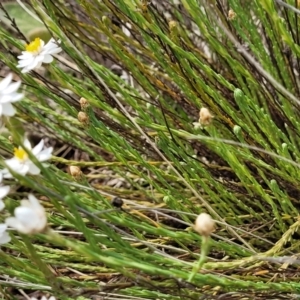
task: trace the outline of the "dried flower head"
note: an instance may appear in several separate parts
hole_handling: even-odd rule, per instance
[[[70,166],[69,169],[69,171],[71,175],[72,176],[76,178],[81,176],[82,172],[80,168],[77,166]]]
[[[206,236],[210,236],[213,231],[214,231],[215,227],[215,223],[214,221],[209,214],[205,213],[201,213],[197,218],[195,222],[194,229],[201,235]]]
[[[169,27],[171,30],[175,28],[177,26],[177,22],[173,20],[172,19],[169,23]]]
[[[231,21],[235,19],[236,18],[236,14],[231,8],[228,12],[228,19]]]
[[[78,119],[81,123],[86,124],[90,123],[89,122],[89,118],[88,115],[84,112],[80,111],[78,114]]]
[[[86,110],[86,109],[89,105],[89,104],[88,100],[83,97],[81,97],[79,101],[80,103],[81,110],[84,110],[82,111]]]
[[[211,122],[213,117],[209,110],[208,109],[203,107],[203,108],[200,109],[199,116],[199,123],[202,125],[209,125]]]

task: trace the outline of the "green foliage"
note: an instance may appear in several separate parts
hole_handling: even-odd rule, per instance
[[[10,1],[3,3],[3,10],[0,10],[0,20],[7,26],[12,30],[19,31],[26,36],[29,40],[33,40],[37,37],[41,38],[47,42],[51,37],[50,33],[44,26],[41,20],[38,19],[38,18],[30,8],[30,6],[23,4],[22,6],[18,2]],[[11,19],[7,18],[7,14],[8,14]],[[12,23],[11,20],[15,20]]]
[[[61,42],[64,53],[53,63],[40,72],[22,74],[16,69],[17,55],[24,49],[20,36],[0,27],[1,46],[0,61],[11,68],[22,80],[26,99],[17,104],[18,109],[17,122],[9,124],[12,135],[23,127],[27,133],[49,138],[56,143],[56,151],[49,168],[44,168],[41,177],[27,177],[20,181],[25,188],[44,197],[42,203],[47,209],[51,231],[32,237],[16,236],[0,252],[2,273],[20,280],[13,286],[36,290],[49,290],[60,299],[118,294],[130,299],[213,299],[217,294],[230,299],[277,299],[279,294],[287,299],[299,293],[300,286],[294,265],[270,263],[269,258],[296,255],[299,247],[299,152],[300,147],[299,96],[299,14],[272,1],[201,1],[193,0],[148,2],[137,0],[70,1],[30,0],[30,5],[54,37]],[[191,229],[195,218],[200,212],[207,212],[217,221],[217,228],[210,242],[210,253],[200,272],[188,282],[194,263],[200,258],[201,238]],[[201,107],[208,107],[214,117],[210,125],[201,128],[195,127]],[[84,97],[90,105],[82,110],[88,115],[88,122],[81,122],[76,118],[81,109],[79,99]],[[11,208],[24,191],[18,187],[5,203]],[[84,174],[75,178],[66,172],[66,166],[80,166]],[[7,136],[1,136],[1,153],[12,152]],[[121,78],[112,71],[111,64],[119,65],[128,75]],[[124,200],[123,210],[112,206],[111,200],[117,196]],[[86,153],[86,159],[78,160],[77,151]],[[124,25],[132,35],[128,37],[122,30]],[[115,179],[115,186],[107,179]],[[296,1],[286,1],[293,6]],[[10,285],[2,281],[2,287]]]

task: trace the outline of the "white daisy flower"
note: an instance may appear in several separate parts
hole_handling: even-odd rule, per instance
[[[19,148],[14,148],[14,157],[10,159],[5,160],[5,164],[9,167],[2,170],[2,174],[4,178],[12,178],[13,176],[8,169],[10,169],[19,174],[23,176],[27,174],[36,175],[40,174],[40,170],[30,159],[27,153],[21,145]],[[39,162],[43,162],[49,160],[51,157],[53,149],[52,147],[46,148],[43,151],[44,145],[44,141],[42,140],[32,149],[30,142],[25,138],[24,144],[25,148],[33,154]]]
[[[11,103],[17,102],[23,98],[23,94],[19,93],[16,92],[20,86],[21,85],[21,81],[13,82],[12,84],[12,80],[13,76],[11,73],[3,79],[0,83],[0,117],[3,115],[8,116],[12,116],[15,114],[15,110]]]
[[[22,69],[21,73],[26,73],[36,68],[38,68],[44,63],[51,63],[53,60],[53,55],[58,53],[62,51],[62,50],[57,44],[53,38],[46,44],[42,39],[37,38],[26,46],[26,51],[22,51],[22,55],[18,56],[19,61],[17,67]]]
[[[0,186],[0,211],[4,209],[5,205],[3,201],[1,200],[5,197],[6,197],[10,190],[10,186]],[[1,183],[3,178],[3,174],[1,172],[0,174],[0,183]],[[0,232],[1,234],[1,230]]]
[[[30,194],[28,197],[28,200],[21,200],[21,206],[17,207],[14,211],[14,217],[7,218],[5,222],[7,226],[15,229],[19,232],[25,234],[32,234],[41,232],[45,229],[47,224],[47,220],[46,213],[44,207],[40,204],[38,200],[34,195]]]
[[[6,230],[7,230],[7,225],[5,224],[0,224],[0,244],[5,244],[9,242],[10,242],[11,239],[9,235]]]

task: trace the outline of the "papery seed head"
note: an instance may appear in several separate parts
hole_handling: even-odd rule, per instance
[[[196,231],[201,235],[206,236],[210,236],[213,231],[214,231],[215,227],[215,223],[214,221],[209,214],[205,213],[201,213],[197,218],[195,222],[194,229]]]
[[[69,171],[71,175],[71,176],[76,177],[77,177],[81,176],[82,172],[80,168],[77,166],[71,166],[69,167]]]
[[[89,118],[87,114],[84,112],[80,111],[78,114],[78,119],[81,123],[86,124],[89,122]]]
[[[79,101],[80,102],[81,110],[85,110],[89,105],[89,102],[83,97],[81,97]]]
[[[177,26],[177,22],[173,20],[172,20],[169,22],[169,26],[170,30],[171,30]]]
[[[208,109],[203,107],[203,108],[200,109],[199,116],[199,123],[202,125],[209,125],[211,122],[213,117],[209,110]]]
[[[236,14],[231,8],[228,12],[228,18],[230,21],[235,19],[236,18]]]

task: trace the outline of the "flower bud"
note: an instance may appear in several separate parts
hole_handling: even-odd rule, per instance
[[[200,109],[199,115],[200,119],[199,117],[199,123],[202,125],[208,125],[210,124],[213,117],[209,110],[208,109],[203,107],[203,108]]]
[[[80,111],[78,114],[78,118],[79,122],[84,123],[82,124],[87,124],[89,123],[89,119],[88,115],[84,112]]]
[[[173,20],[172,19],[169,23],[169,27],[171,30],[175,28],[176,28],[177,24],[177,22]]]
[[[69,171],[71,175],[72,176],[77,178],[77,177],[81,176],[82,172],[78,166],[70,166],[69,169]]]
[[[83,97],[81,97],[79,101],[80,103],[81,110],[84,110],[82,111],[87,110],[85,109],[89,106],[89,102]]]
[[[196,231],[201,235],[206,237],[211,235],[215,228],[215,223],[214,221],[209,214],[205,213],[201,213],[197,218],[195,222],[194,229]]]
[[[234,97],[238,104],[241,103],[242,103],[242,102],[244,98],[244,94],[242,90],[237,88],[234,90]]]
[[[238,136],[241,134],[242,130],[240,126],[236,125],[233,127],[233,131],[237,137]]]
[[[231,8],[228,12],[228,19],[231,21],[235,19],[236,18],[236,14]]]

